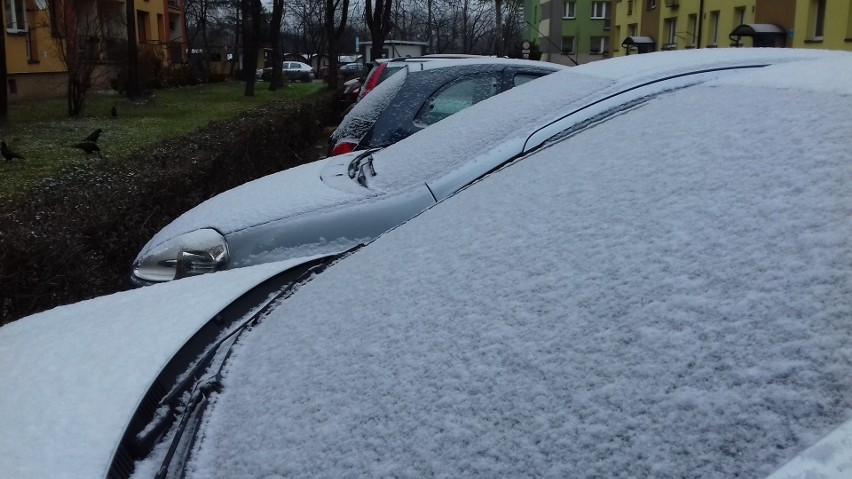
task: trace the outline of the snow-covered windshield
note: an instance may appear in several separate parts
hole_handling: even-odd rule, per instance
[[[852,78],[852,61],[771,67],[664,95],[544,149],[454,196],[326,270],[275,309],[237,348],[189,469],[189,477],[385,476],[574,477],[764,477],[852,415],[852,344],[848,319],[852,316],[852,203],[848,200],[852,174],[852,87],[836,78]]]

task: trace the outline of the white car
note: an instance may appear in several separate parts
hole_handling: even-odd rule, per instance
[[[284,61],[282,64],[282,77],[284,80],[295,81],[308,82],[312,81],[315,77],[312,67],[304,63],[295,61]],[[270,67],[256,70],[256,76],[257,80],[270,81],[272,73],[272,68]]]
[[[852,467],[852,329],[852,209],[848,191],[852,176],[852,53],[779,51],[764,67],[694,69],[699,60],[768,53],[721,51],[664,52],[610,60],[574,69],[592,78],[643,75],[634,89],[563,107],[580,120],[553,131],[525,153],[362,247],[342,256],[264,264],[142,288],[41,313],[0,327],[0,431],[0,469],[6,477],[180,477],[519,477],[848,478]],[[539,92],[521,87],[455,115],[488,123],[496,110],[523,113]],[[436,125],[398,144],[440,142],[444,137]],[[479,157],[483,144],[473,133],[458,157]],[[656,74],[678,82],[649,90]]]
[[[661,91],[711,79],[729,69],[754,67],[816,56],[816,52],[775,49],[744,49],[735,53],[706,51],[695,55],[676,53],[666,56],[623,60],[613,67],[607,62],[566,69],[532,81],[478,103],[480,113],[487,108],[487,114],[461,111],[428,127],[436,132],[427,136],[418,133],[381,151],[368,150],[321,160],[262,178],[221,194],[187,212],[156,234],[141,250],[133,263],[131,279],[135,284],[144,285],[202,273],[320,254],[337,254],[369,240],[411,218],[513,158],[537,148],[555,134],[613,108]],[[370,108],[383,109],[381,90],[395,88],[408,77],[398,74],[381,83],[359,106],[359,115]],[[493,59],[452,60],[454,66],[497,61]],[[430,68],[437,70],[440,60],[429,62]]]

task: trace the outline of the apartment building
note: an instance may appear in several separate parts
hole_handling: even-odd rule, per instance
[[[835,49],[852,51],[852,3],[848,0],[614,0],[612,33],[613,55],[617,56],[651,51],[725,47],[785,47]]]
[[[75,31],[79,51],[85,61],[96,63],[98,69],[94,77],[95,87],[107,86],[126,62],[127,49],[126,6],[124,0],[3,0],[5,27],[4,33],[7,74],[7,90],[9,101],[65,95],[67,71],[63,51],[70,31]],[[142,51],[148,51],[167,63],[183,63],[186,59],[186,39],[183,0],[135,0],[137,35],[136,41]]]
[[[597,60],[610,56],[612,48],[611,23],[612,2],[608,0],[551,0],[529,1],[525,5],[527,17],[527,27],[528,39],[538,45],[542,53],[541,60],[568,65],[579,64]]]

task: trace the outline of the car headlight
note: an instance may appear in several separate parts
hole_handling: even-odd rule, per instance
[[[133,267],[133,274],[138,278],[146,281],[161,282],[196,275],[213,272],[223,269],[229,261],[228,245],[224,237],[218,232],[212,229],[200,229],[171,239],[137,257]]]

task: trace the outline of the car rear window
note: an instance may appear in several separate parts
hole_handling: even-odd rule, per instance
[[[343,138],[360,140],[376,121],[381,113],[397,94],[405,82],[407,75],[407,68],[395,68],[393,72],[399,72],[399,75],[394,75],[387,81],[382,83],[355,105],[342,121],[332,136],[332,140],[336,141]]]
[[[499,91],[498,85],[499,81],[496,75],[480,75],[461,79],[444,86],[425,103],[414,121],[422,126],[428,126],[492,96],[496,95]]]

